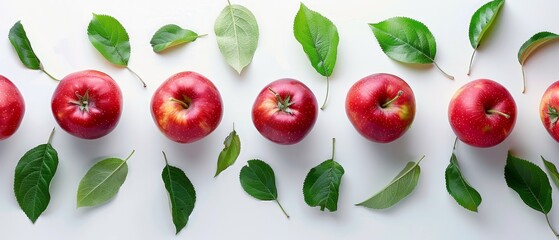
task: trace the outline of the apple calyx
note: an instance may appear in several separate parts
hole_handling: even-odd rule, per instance
[[[76,90],[75,94],[77,98],[77,101],[70,101],[70,103],[75,105],[79,107],[79,109],[83,112],[89,112],[89,89],[87,89],[84,95],[80,95]]]
[[[184,109],[188,109],[190,107],[192,100],[186,96],[183,95],[183,100],[181,100],[174,98],[171,97],[169,100],[170,101],[178,103],[182,106],[183,106]]]
[[[550,128],[554,126],[558,120],[559,118],[559,112],[554,108],[550,105],[548,105],[548,109],[547,114],[550,120]]]
[[[396,96],[380,106],[383,108],[386,108],[387,107],[392,103],[397,100],[400,96],[402,96],[404,92],[401,90],[399,90]]]
[[[511,118],[510,117],[510,115],[499,111],[498,110],[490,109],[491,110],[487,110],[486,113],[491,114],[497,114],[502,116],[506,118],[507,119]]]
[[[273,93],[277,100],[277,108],[281,111],[288,114],[293,115],[293,113],[289,107],[294,103],[292,102],[291,101],[291,97],[292,96],[288,95],[284,98],[283,98],[276,92],[273,89],[269,88],[268,89],[269,91]]]

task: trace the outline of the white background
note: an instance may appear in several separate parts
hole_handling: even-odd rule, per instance
[[[256,16],[260,31],[259,45],[252,63],[239,75],[225,63],[218,49],[213,31],[214,20],[227,3],[223,1],[170,1],[85,1],[63,0],[28,1],[4,0],[0,9],[1,56],[0,73],[16,83],[25,98],[26,113],[18,133],[0,143],[0,239],[521,239],[554,239],[542,214],[526,207],[517,194],[506,186],[502,172],[508,150],[541,166],[540,154],[559,165],[557,143],[546,132],[539,119],[538,108],[541,96],[547,87],[559,78],[557,63],[559,44],[553,44],[535,53],[526,63],[527,93],[521,94],[521,70],[516,56],[522,43],[535,33],[544,30],[559,32],[556,0],[506,1],[494,30],[486,38],[476,55],[471,77],[465,74],[472,50],[468,38],[468,27],[471,15],[486,1],[399,0],[387,1],[344,0],[306,0],[306,5],[331,19],[337,26],[340,36],[337,64],[331,79],[331,96],[327,109],[320,112],[314,130],[300,143],[293,146],[279,146],[264,139],[253,126],[250,116],[252,103],[260,89],[268,83],[279,78],[288,77],[299,79],[312,89],[321,104],[325,93],[325,80],[313,68],[293,35],[292,26],[300,2],[243,0],[233,1],[248,7]],[[478,213],[472,213],[459,206],[445,191],[444,174],[451,153],[454,136],[447,119],[448,102],[457,88],[476,78],[492,78],[508,88],[516,101],[519,110],[516,127],[508,139],[497,147],[480,149],[458,144],[457,153],[464,174],[484,198]],[[58,128],[51,112],[50,100],[57,83],[42,73],[24,68],[7,38],[10,27],[18,20],[22,21],[35,51],[49,72],[59,77],[84,69],[95,69],[108,73],[117,81],[123,91],[124,109],[120,123],[112,133],[98,140],[90,141],[77,139]],[[221,92],[224,103],[224,117],[216,131],[201,141],[185,145],[174,143],[163,136],[152,121],[149,106],[151,96],[160,83],[173,74],[187,70],[197,71],[212,80]],[[390,144],[378,144],[367,141],[356,132],[347,119],[344,107],[345,95],[353,83],[365,76],[379,72],[393,73],[407,81],[416,94],[417,112],[412,128],[400,139]],[[58,129],[52,144],[59,152],[60,164],[51,186],[52,199],[47,209],[34,226],[19,208],[13,193],[14,170],[18,160],[27,150],[45,142],[53,126]],[[449,81],[434,66],[417,67],[396,63],[383,54],[367,24],[395,16],[407,16],[424,22],[436,37],[438,50],[436,60],[442,68],[457,78]],[[92,164],[105,157],[126,157],[133,148],[137,152],[129,161],[129,176],[115,199],[99,207],[76,209],[76,192],[79,181]],[[89,43],[86,32],[92,13],[112,14],[124,25],[130,35],[132,50],[129,66],[145,79],[149,87],[144,90],[132,74],[109,63]],[[336,158],[347,170],[342,181],[338,212],[322,212],[305,204],[302,194],[303,180],[310,168],[329,158],[332,136],[337,138]],[[185,229],[176,237],[161,174],[164,163],[161,150],[166,150],[170,163],[187,172],[197,191],[196,206]],[[419,185],[410,196],[392,208],[384,211],[374,211],[353,205],[369,197],[384,186],[410,161],[415,161],[425,153]],[[242,191],[238,178],[240,168],[251,158],[262,158],[275,169],[280,201],[292,217],[288,221],[274,203],[255,200]],[[158,28],[170,22],[209,36],[161,55],[153,53],[149,41]],[[242,152],[236,164],[214,179],[217,155],[222,148],[222,141],[232,129],[233,121],[241,138]],[[556,206],[550,214],[552,223],[559,229],[559,213]],[[554,185],[553,196],[556,201],[559,195]]]

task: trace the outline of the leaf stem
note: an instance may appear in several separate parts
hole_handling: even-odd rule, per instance
[[[146,84],[140,76],[134,71],[127,66],[126,65],[126,69],[130,71],[134,76],[135,74],[135,77],[139,79],[143,85],[144,88],[148,87],[147,86]]]
[[[162,151],[166,165],[170,165],[168,163],[167,157],[164,151]]]
[[[452,80],[454,80],[454,76],[452,76],[447,73],[440,68],[438,64],[434,61],[433,62],[433,63],[439,71],[443,73],[446,77]]]
[[[327,87],[327,89],[325,99],[323,103],[323,104],[320,109],[323,110],[325,109],[329,95],[329,91],[330,85],[329,87],[330,83],[329,85],[330,80],[329,82],[329,77],[326,77]]]
[[[207,34],[201,34],[196,37],[199,38],[209,35]]]
[[[231,6],[230,0],[227,0],[229,6]]]
[[[290,217],[287,213],[283,207],[280,203],[278,199],[275,199],[275,201],[278,205],[287,218],[289,219]]]
[[[553,233],[557,238],[558,240],[559,238],[559,234],[552,226],[549,219],[548,214],[545,214],[546,220],[548,225]]]
[[[334,160],[335,150],[335,145],[336,139],[334,138],[332,138],[332,155],[331,159]]]
[[[47,144],[51,144],[55,131],[55,128],[53,128],[50,134],[48,139]]]
[[[455,151],[458,140],[458,139],[456,136],[455,139],[453,147],[453,153]]]
[[[53,80],[57,81],[61,81],[61,80],[56,78],[50,74],[50,73],[45,70],[42,64],[40,64],[40,70],[48,76]]]
[[[476,53],[476,49],[474,49],[473,53],[472,53],[470,61],[468,70],[467,75],[469,76],[471,72],[471,69],[475,53]]]
[[[425,157],[425,155],[424,155],[418,160],[417,165],[419,165],[419,164]]]
[[[523,81],[522,92],[524,95],[526,88],[526,86],[525,73],[523,65],[521,66],[522,72],[522,79]]]
[[[135,152],[135,150],[132,150],[132,151],[124,160],[125,163]]]
[[[395,101],[401,96],[402,96],[404,92],[401,90],[400,89],[397,93],[397,95],[393,98],[388,101],[388,102],[385,103],[380,107],[385,108],[389,106],[389,105]]]

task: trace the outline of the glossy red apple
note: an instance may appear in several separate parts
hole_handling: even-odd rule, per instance
[[[559,127],[557,126],[557,122],[559,118],[559,80],[548,87],[541,99],[540,106],[540,118],[544,127],[548,132],[555,140],[559,142]]]
[[[382,73],[370,75],[361,79],[352,86],[347,94],[345,106],[347,115],[350,121],[358,132],[368,140],[381,143],[387,143],[395,140],[402,136],[409,128],[414,119],[416,107],[414,93],[407,83],[399,77],[390,74]]]
[[[73,73],[63,78],[59,83],[53,94],[51,102],[52,111],[55,119],[62,129],[74,136],[84,139],[96,139],[104,136],[111,132],[118,124],[121,114],[123,104],[121,90],[113,79],[105,73],[93,70],[87,70]]]
[[[466,144],[477,147],[491,147],[500,143],[506,139],[514,128],[517,112],[515,101],[507,89],[500,84],[494,81],[486,79],[478,79],[469,83],[458,89],[450,102],[448,109],[448,115],[450,124],[458,139]]]
[[[7,138],[14,134],[19,127],[24,115],[25,111],[25,105],[24,100],[21,94],[15,85],[11,81],[4,77],[5,76],[0,75],[0,141]]]
[[[258,95],[252,107],[252,120],[257,130],[266,138],[275,143],[286,145],[294,144],[300,142],[312,129],[316,121],[318,113],[318,109],[316,97],[308,87],[299,81],[294,79],[285,78],[277,80],[264,87]]]
[[[223,110],[221,96],[218,90],[210,80],[203,76],[195,72],[188,71],[175,74],[166,80],[154,93],[151,103],[151,111],[153,119],[160,130],[164,135],[175,142],[184,143],[190,143],[201,139],[208,135],[216,129],[221,120]]]

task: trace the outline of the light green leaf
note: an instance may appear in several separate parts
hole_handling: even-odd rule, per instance
[[[342,166],[332,159],[329,159],[310,170],[305,179],[303,187],[303,191],[305,202],[312,207],[320,206],[320,210],[322,211],[326,208],[333,212],[337,210],[337,205],[339,193],[339,186],[340,186],[342,177],[345,172]]]
[[[158,53],[170,48],[183,44],[195,41],[199,37],[203,36],[205,35],[200,35],[190,30],[181,28],[180,26],[173,24],[169,24],[160,28],[153,36],[150,42],[154,52]]]
[[[218,159],[217,165],[217,169],[214,177],[218,176],[219,174],[230,166],[234,164],[240,153],[241,149],[241,144],[240,139],[235,130],[233,130],[226,138],[224,142],[224,148],[220,153]]]
[[[405,17],[394,17],[378,23],[370,23],[369,25],[373,32],[381,48],[385,54],[393,60],[405,63],[420,64],[429,64],[433,63],[438,69],[450,79],[455,79],[443,71],[435,61],[436,51],[436,42],[434,37],[428,28],[422,23],[413,19]]]
[[[504,4],[504,0],[495,0],[485,4],[476,11],[472,16],[470,21],[469,30],[469,37],[471,45],[474,50],[471,57],[468,71],[468,75],[470,74],[472,63],[475,53],[481,42],[483,38],[492,25],[494,21],[498,15],[500,10]]]
[[[546,45],[547,44],[559,39],[559,35],[549,32],[539,32],[534,35],[523,44],[520,48],[518,54],[518,60],[521,65],[523,78],[523,85],[522,92],[525,93],[525,78],[524,65],[529,56],[537,49]]]
[[[370,198],[356,205],[358,206],[363,206],[368,208],[379,209],[385,209],[390,207],[394,205],[410,194],[415,188],[418,182],[420,174],[420,169],[419,164],[424,157],[424,156],[417,162],[409,162],[403,170],[383,189],[374,195]]]
[[[16,51],[21,61],[27,68],[37,70],[41,69],[41,63],[39,59],[34,52],[31,45],[24,28],[20,21],[17,21],[9,31],[9,39],[12,45]]]
[[[38,218],[46,209],[50,201],[50,194],[49,189],[51,181],[56,172],[58,164],[58,157],[57,152],[50,143],[54,132],[54,128],[46,145],[42,144],[28,151],[24,155],[19,161],[15,169],[14,188],[14,193],[20,207],[34,224]]]
[[[244,68],[250,64],[252,60],[258,44],[259,35],[259,31],[255,16],[246,7],[239,5],[231,5],[229,2],[229,5],[225,7],[215,21],[214,30],[219,48],[227,63],[232,67],[240,74]]]
[[[445,172],[445,176],[446,186],[447,190],[452,197],[457,201],[459,205],[471,211],[477,212],[478,208],[482,201],[480,194],[469,184],[462,174],[455,154],[453,152],[450,161],[450,163]]]
[[[118,192],[127,177],[128,167],[126,162],[134,152],[134,151],[124,160],[117,158],[108,158],[100,161],[91,167],[86,174],[80,181],[77,193],[77,207],[87,207],[99,205],[113,198]]]
[[[552,190],[548,179],[544,171],[536,165],[526,160],[515,157],[509,152],[504,172],[507,185],[519,194],[524,203],[535,210],[547,214],[551,210],[552,204],[551,192]]]
[[[130,56],[131,50],[129,40],[129,36],[125,29],[118,20],[111,16],[94,14],[93,17],[88,26],[87,33],[90,41],[95,48],[110,62],[119,66],[127,66]]]
[[[301,44],[313,67],[323,76],[330,77],[336,64],[337,54],[337,49],[339,41],[339,35],[336,27],[329,19],[314,11],[309,9],[302,2],[298,11],[295,17],[293,30],[296,40]]]
[[[165,153],[163,153],[165,158],[166,164],[165,168],[163,169],[162,176],[166,189],[169,195],[169,199],[171,204],[171,211],[173,220],[176,230],[177,235],[186,225],[195,205],[196,199],[196,193],[193,185],[184,172],[178,168],[168,164]]]
[[[556,186],[557,187],[559,188],[559,173],[556,167],[553,163],[548,161],[541,156],[541,157],[548,172],[552,180]]]
[[[275,201],[279,206],[288,219],[290,217],[285,211],[281,205],[278,200],[278,196],[276,187],[275,182],[275,175],[273,170],[268,164],[261,160],[255,159],[248,161],[248,165],[243,167],[240,172],[240,182],[243,189],[250,195],[257,199],[265,201]]]

